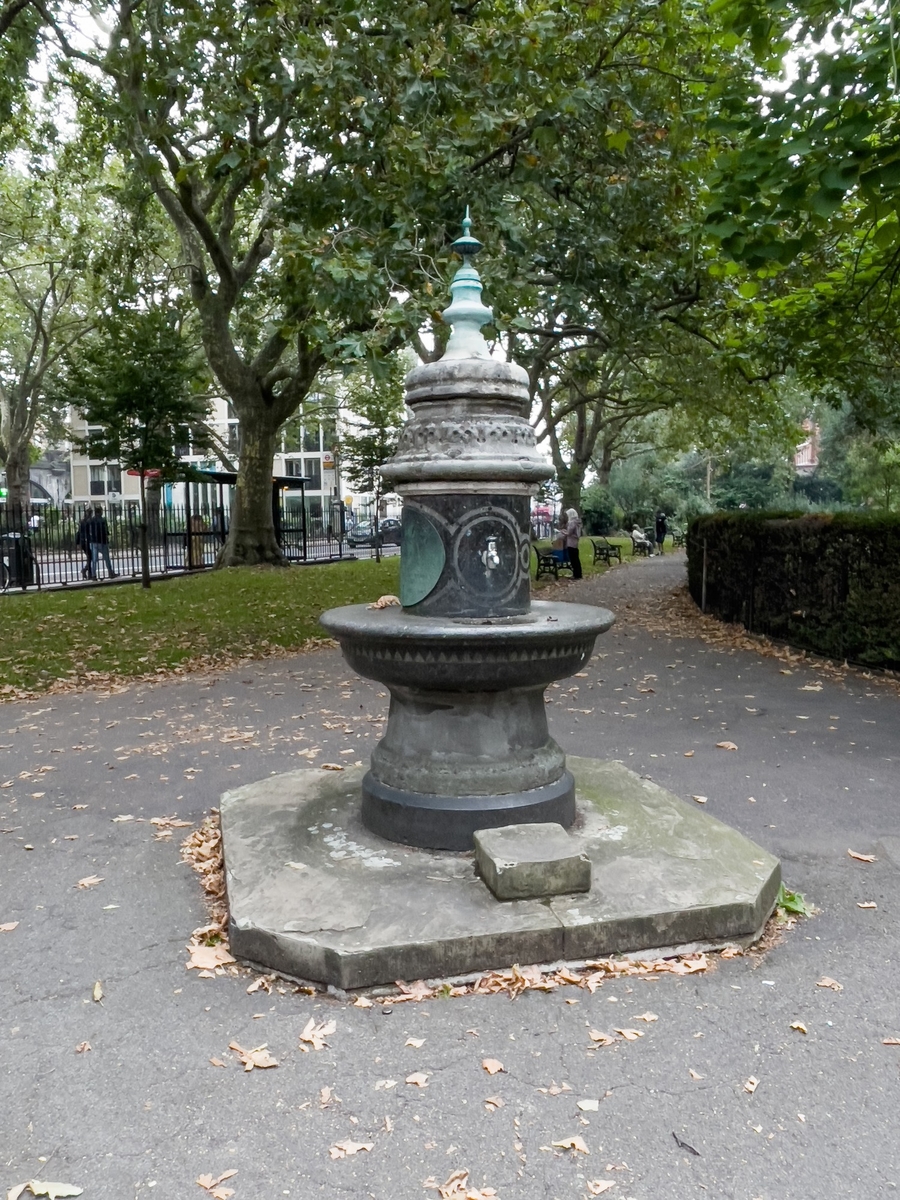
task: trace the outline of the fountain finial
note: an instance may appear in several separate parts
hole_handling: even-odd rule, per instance
[[[471,261],[482,248],[482,243],[470,233],[472,222],[468,205],[462,222],[463,234],[452,243],[452,248],[463,258],[463,263],[458,269],[450,286],[452,301],[441,318],[453,329],[442,360],[490,357],[489,349],[481,331],[482,326],[492,321],[492,310],[481,301],[482,285],[480,276]]]

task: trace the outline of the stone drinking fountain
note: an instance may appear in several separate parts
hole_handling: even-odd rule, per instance
[[[475,830],[528,822],[555,822],[568,828],[576,818],[575,785],[562,750],[549,734],[543,692],[551,682],[575,674],[590,658],[596,637],[614,623],[612,613],[589,605],[530,601],[531,501],[537,484],[553,475],[553,468],[539,455],[529,420],[531,406],[526,372],[516,364],[492,358],[480,328],[493,318],[481,299],[482,283],[471,261],[482,245],[471,235],[468,214],[453,249],[464,259],[451,285],[452,303],[442,316],[453,330],[442,359],[417,367],[407,378],[406,402],[413,414],[381,475],[403,497],[400,608],[358,605],[330,610],[321,619],[356,672],[386,685],[391,696],[389,721],[362,784],[362,820],[369,830],[392,841],[445,850],[471,850]]]
[[[342,769],[307,769],[276,775],[224,794],[220,803],[232,951],[236,956],[295,977],[348,988],[408,979],[444,977],[501,966],[591,958],[612,953],[753,940],[773,908],[780,881],[779,861],[738,833],[615,761],[566,757],[549,732],[544,696],[547,686],[588,666],[596,638],[613,624],[612,613],[590,605],[530,600],[530,501],[536,485],[553,473],[535,449],[526,373],[515,364],[492,358],[480,329],[492,319],[472,259],[480,248],[467,215],[454,248],[463,260],[451,284],[452,302],[444,314],[452,332],[442,359],[418,367],[407,376],[407,403],[413,414],[383,475],[404,499],[399,605],[356,605],[328,610],[321,619],[357,673],[386,685],[391,695],[388,724],[368,763]]]

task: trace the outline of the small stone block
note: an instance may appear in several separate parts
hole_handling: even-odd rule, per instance
[[[500,900],[515,900],[591,891],[591,861],[561,825],[554,823],[530,823],[480,830],[474,834],[476,860],[480,874],[495,897]]]

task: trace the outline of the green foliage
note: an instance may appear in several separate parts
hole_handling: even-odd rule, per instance
[[[782,882],[779,889],[775,907],[779,915],[787,914],[805,917],[811,916],[813,912],[812,908],[808,905],[803,894],[789,890]]]
[[[701,605],[705,591],[706,609],[720,618],[825,655],[871,665],[897,667],[900,660],[900,519],[843,513],[808,515],[761,513],[720,513],[695,519],[690,526],[688,540],[688,584],[694,600]]]
[[[622,518],[622,510],[617,507],[608,489],[596,483],[588,487],[582,495],[581,513],[587,534],[607,535],[620,526]]]
[[[123,310],[105,320],[98,332],[73,356],[64,386],[67,400],[82,413],[89,426],[97,426],[82,440],[85,450],[95,459],[118,461],[125,467],[145,474],[151,468],[171,477],[180,465],[175,443],[191,441],[203,445],[206,404],[190,392],[197,365],[170,312],[159,308],[147,311]]]
[[[403,354],[395,354],[378,364],[379,370],[360,371],[349,377],[344,386],[343,396],[346,407],[345,418],[346,426],[339,443],[343,476],[357,490],[379,496],[381,492],[380,468],[395,452],[404,420],[404,379],[410,365]]]

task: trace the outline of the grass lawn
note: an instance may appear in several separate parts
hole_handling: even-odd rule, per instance
[[[306,567],[219,570],[154,583],[150,591],[131,584],[7,596],[0,599],[0,697],[15,698],[17,693],[45,691],[58,680],[87,684],[103,676],[134,678],[193,665],[207,665],[241,657],[262,657],[276,649],[299,650],[312,639],[326,638],[317,620],[323,610],[343,604],[370,602],[387,593],[398,592],[400,557],[389,557],[379,564],[370,560]]]
[[[222,664],[241,658],[261,658],[278,650],[295,651],[326,635],[317,622],[324,609],[346,604],[370,602],[399,590],[399,555],[377,562],[370,560],[294,568],[247,568],[208,572],[156,582],[149,591],[132,584],[4,596],[0,601],[0,699],[44,692],[61,681],[75,687],[114,678],[129,679]],[[604,564],[593,565],[590,539],[581,541],[581,557],[586,577],[606,570]],[[616,539],[623,545],[623,558],[630,558],[631,540]],[[534,585],[538,594],[555,581],[545,578]]]

